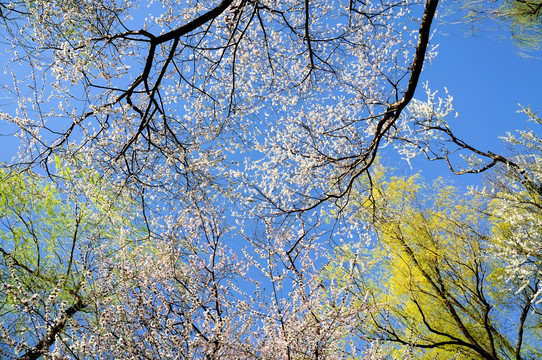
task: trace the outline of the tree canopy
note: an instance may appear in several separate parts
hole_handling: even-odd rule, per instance
[[[482,150],[460,138],[448,121],[453,109],[452,97],[440,98],[426,85],[426,99],[419,98],[421,71],[436,54],[434,34],[437,14],[448,6],[436,0],[349,1],[337,0],[152,0],[19,0],[0,3],[0,46],[5,56],[0,114],[3,135],[19,139],[19,152],[9,164],[0,164],[0,355],[12,359],[379,359],[399,357],[528,358],[539,357],[542,180],[540,152],[542,142],[535,129],[507,136],[510,154]],[[378,159],[389,150],[406,161],[418,156],[446,163],[453,174],[488,173],[487,187],[472,189],[469,196],[441,182],[430,188],[416,177],[398,178],[383,172]],[[499,2],[498,10],[533,35],[532,45],[539,41],[539,6],[534,2]],[[540,127],[537,111],[525,108],[524,113]]]

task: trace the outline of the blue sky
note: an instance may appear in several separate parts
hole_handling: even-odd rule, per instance
[[[506,35],[501,32],[482,32],[466,37],[461,25],[442,27],[433,40],[440,44],[438,51],[439,55],[433,63],[426,67],[422,76],[423,81],[429,80],[430,87],[435,89],[446,86],[454,98],[455,109],[460,115],[457,119],[457,128],[466,139],[476,141],[481,147],[493,145],[494,139],[508,131],[523,127],[526,119],[516,112],[519,108],[518,103],[535,108],[541,108],[542,90],[542,51],[531,52],[532,58],[523,57],[518,54],[518,49]]]
[[[530,57],[520,56],[518,47],[510,40],[510,34],[505,31],[482,31],[469,34],[464,25],[437,24],[437,31],[432,39],[432,43],[438,43],[438,55],[431,64],[425,66],[421,79],[422,83],[428,81],[430,89],[437,90],[443,96],[445,87],[454,99],[454,110],[459,113],[459,117],[448,119],[451,127],[457,135],[468,143],[485,151],[490,150],[497,153],[507,153],[498,137],[505,136],[507,131],[511,132],[528,126],[525,115],[517,113],[520,104],[542,112],[542,51],[529,51]],[[412,162],[414,169],[421,168],[425,177],[429,179],[438,176],[452,177],[457,185],[477,185],[484,178],[478,175],[453,176],[448,170],[444,162],[428,162],[421,158]],[[419,85],[415,98],[425,99],[424,88]]]

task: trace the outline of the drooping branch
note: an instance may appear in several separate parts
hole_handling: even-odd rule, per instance
[[[518,337],[515,351],[516,359],[521,360],[522,359],[521,355],[521,351],[523,343],[523,339],[525,327],[525,323],[532,305],[532,297],[526,295],[526,301],[522,309],[519,321],[518,333]],[[535,283],[535,293],[538,289],[538,282]]]

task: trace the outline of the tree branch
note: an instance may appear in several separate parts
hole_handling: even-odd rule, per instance
[[[89,304],[79,297],[76,302],[65,310],[52,324],[47,330],[45,336],[32,348],[19,358],[21,360],[36,360],[47,352],[48,349],[53,345],[56,340],[56,337],[62,332],[65,327],[67,322],[74,314],[83,309]]]

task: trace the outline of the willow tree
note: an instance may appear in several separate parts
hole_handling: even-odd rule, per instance
[[[483,28],[492,22],[496,22],[506,27],[510,32],[513,39],[521,50],[528,54],[528,50],[535,50],[540,49],[542,34],[542,3],[538,0],[494,0],[490,1],[457,2],[461,14],[467,13],[462,21],[472,24],[475,28],[479,26]]]
[[[3,95],[8,105],[1,108],[0,119],[13,125],[22,145],[17,163],[44,168],[54,178],[50,163],[56,154],[66,160],[81,159],[115,188],[125,188],[136,203],[159,256],[138,258],[145,267],[133,280],[118,286],[120,307],[109,309],[102,325],[114,330],[91,344],[91,350],[112,357],[144,356],[167,356],[181,350],[174,344],[183,344],[186,357],[271,357],[279,352],[283,358],[332,356],[338,347],[337,336],[352,314],[346,308],[322,310],[320,300],[329,302],[318,284],[322,238],[330,233],[321,210],[346,210],[355,181],[367,175],[380,149],[387,145],[404,145],[401,149],[408,157],[424,146],[441,122],[413,99],[424,63],[434,55],[430,38],[438,0],[354,1],[319,0],[315,1],[190,0],[128,1],[19,0],[1,4],[3,48],[7,51]],[[504,159],[484,152],[489,164],[475,164],[474,172],[492,166]],[[344,211],[336,211],[338,228],[343,233],[342,218],[351,215]],[[251,344],[265,350],[253,354]],[[134,313],[138,316],[122,318],[122,313]]]
[[[533,296],[539,291],[540,278],[531,278],[518,288],[519,282],[505,277],[507,260],[500,255],[496,247],[498,241],[492,236],[488,219],[484,215],[484,201],[479,198],[459,195],[454,187],[438,181],[432,186],[425,185],[418,176],[407,178],[392,177],[386,180],[382,172],[376,172],[374,182],[374,196],[360,204],[360,217],[373,224],[373,230],[378,239],[369,249],[362,247],[355,252],[351,246],[339,251],[337,261],[328,265],[325,280],[350,288],[353,306],[359,307],[358,336],[365,341],[376,340],[381,344],[382,351],[396,358],[437,359],[530,359],[540,357],[540,309]]]
[[[59,352],[63,344],[74,344],[73,334],[84,325],[95,320],[92,314],[97,303],[111,295],[97,284],[103,281],[104,267],[110,262],[106,261],[123,247],[133,248],[133,243],[145,238],[145,229],[134,224],[133,203],[120,192],[107,187],[95,172],[87,171],[77,172],[57,161],[56,168],[57,183],[53,183],[32,172],[23,172],[5,168],[0,169],[0,274],[2,281],[0,292],[0,319],[1,329],[0,352],[4,358],[36,359]]]
[[[163,225],[147,223],[136,201],[121,187],[116,187],[86,166],[71,167],[56,161],[53,183],[48,177],[31,172],[19,172],[12,168],[2,169],[0,175],[0,315],[0,355],[6,359],[73,358],[218,359],[328,358],[348,357],[350,352],[343,349],[337,329],[345,327],[349,315],[345,308],[324,313],[306,310],[321,306],[318,292],[313,289],[312,297],[294,298],[273,302],[263,296],[256,281],[255,294],[238,285],[244,281],[249,263],[224,246],[220,239],[229,231],[216,221],[221,216],[211,213],[213,206],[202,209],[197,220],[188,212],[184,219],[176,218],[174,230]],[[277,277],[274,269],[262,269],[272,278]],[[161,233],[155,233],[159,227],[166,229]],[[280,278],[273,285],[280,284]]]

